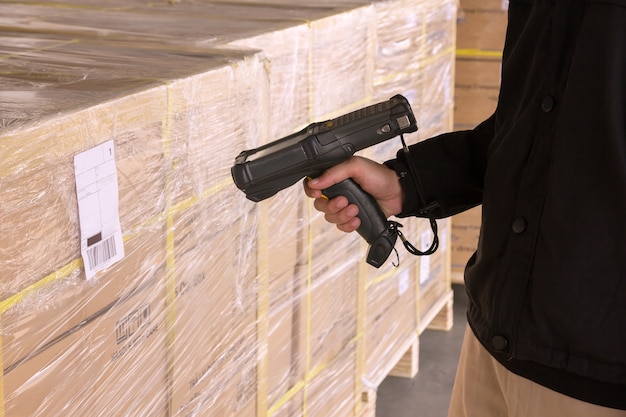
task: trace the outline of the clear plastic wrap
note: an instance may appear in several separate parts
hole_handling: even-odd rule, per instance
[[[296,5],[287,1],[69,1],[0,3],[0,159],[1,226],[0,321],[2,372],[1,416],[374,416],[376,387],[387,374],[413,376],[417,370],[418,335],[429,325],[450,327],[449,224],[439,222],[440,250],[429,258],[413,258],[398,244],[398,267],[394,256],[378,271],[364,262],[367,246],[357,234],[343,234],[324,221],[297,184],[260,203],[248,202],[229,177],[237,153],[282,137],[312,122],[324,120],[401,93],[411,102],[421,130],[406,137],[410,143],[452,129],[456,4],[455,0],[323,1]],[[81,253],[81,215],[78,211],[74,156],[113,140],[124,258],[87,280]],[[426,220],[406,219],[403,233],[419,247],[432,238]],[[401,142],[397,138],[362,153],[379,161],[393,157]]]

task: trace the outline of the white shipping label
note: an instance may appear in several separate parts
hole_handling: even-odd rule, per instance
[[[419,281],[420,285],[422,285],[429,280],[431,272],[430,256],[420,256],[420,272]],[[421,248],[427,248],[431,245],[433,237],[432,232],[428,231],[422,233],[420,238],[421,242]]]
[[[401,296],[406,293],[406,292],[410,287],[410,273],[409,269],[405,269],[399,274],[398,275],[399,282],[398,291],[398,296]]]
[[[124,257],[124,250],[118,210],[119,196],[114,147],[114,142],[111,140],[79,154],[75,155],[74,160],[81,240],[81,251],[87,279],[93,278],[98,272],[107,268]]]
[[[438,250],[445,253],[448,249],[447,247],[448,241],[447,243],[448,237],[448,228],[450,224],[448,220],[445,227],[439,231],[438,235],[439,237],[439,245]]]

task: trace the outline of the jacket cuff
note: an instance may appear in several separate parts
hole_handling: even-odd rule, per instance
[[[424,206],[422,198],[417,191],[418,190],[409,172],[409,168],[403,154],[398,152],[397,158],[383,162],[387,167],[395,171],[399,179],[403,192],[403,201],[402,212],[396,215],[396,217],[403,218],[413,216],[418,216],[420,212],[420,208]]]

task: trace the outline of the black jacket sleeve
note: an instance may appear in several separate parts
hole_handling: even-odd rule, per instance
[[[447,133],[431,138],[410,146],[407,153],[403,150],[398,151],[396,158],[385,162],[387,166],[396,171],[400,179],[404,193],[403,211],[397,217],[418,216],[416,217],[444,218],[466,210],[482,203],[483,180],[486,167],[488,147],[494,135],[495,116],[492,116],[474,129]],[[413,163],[417,181],[413,180],[410,170],[409,162]]]

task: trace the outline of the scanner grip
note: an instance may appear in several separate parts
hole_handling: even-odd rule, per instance
[[[361,188],[353,179],[346,179],[324,190],[323,193],[329,199],[342,195],[347,198],[349,203],[357,205],[359,209],[358,217],[362,221],[357,231],[370,245],[366,260],[368,264],[378,268],[386,261],[391,252],[394,248],[397,237],[397,233],[390,228],[388,221],[375,199]]]

